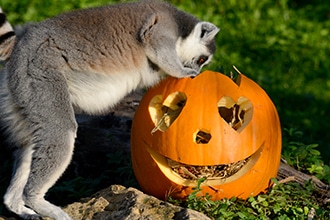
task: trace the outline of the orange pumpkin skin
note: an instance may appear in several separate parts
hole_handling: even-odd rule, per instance
[[[249,163],[231,177],[219,180],[206,180],[202,185],[202,193],[209,193],[214,200],[225,198],[238,197],[244,199],[266,191],[269,186],[271,178],[276,177],[280,161],[281,145],[281,129],[278,115],[274,105],[264,90],[251,80],[242,74],[239,75],[239,80],[235,82],[227,76],[217,72],[205,71],[193,79],[189,78],[179,79],[169,77],[148,91],[142,99],[133,119],[131,138],[131,155],[135,175],[143,191],[162,199],[169,195],[175,198],[183,199],[191,192],[197,181],[187,180],[177,175],[172,175],[170,168],[166,168],[166,157],[180,163],[197,166],[209,166],[234,163],[250,157]],[[155,122],[150,113],[152,108],[151,104],[157,95],[161,103],[157,103],[152,106],[161,105],[164,100],[175,92],[185,93],[185,103],[178,117],[163,131],[155,129]],[[237,102],[240,108],[246,104],[239,105],[239,100],[243,98],[249,104],[246,111],[250,118],[244,119],[241,130],[236,130],[220,115],[219,106],[219,100],[223,100],[224,96],[229,103]],[[197,143],[194,135],[199,131],[207,131],[210,135],[210,139],[205,143]]]

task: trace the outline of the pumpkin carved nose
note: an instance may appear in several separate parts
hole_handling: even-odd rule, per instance
[[[207,144],[210,140],[211,139],[211,135],[208,131],[204,130],[201,130],[197,131],[194,135],[194,139],[197,144]]]

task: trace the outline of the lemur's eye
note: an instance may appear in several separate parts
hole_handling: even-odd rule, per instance
[[[197,62],[198,65],[202,65],[203,64],[207,61],[208,57],[206,56],[203,56],[199,57],[199,58]]]

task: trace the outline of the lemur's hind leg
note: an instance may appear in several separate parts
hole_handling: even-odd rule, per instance
[[[30,173],[30,169],[33,151],[32,150],[33,146],[25,146],[24,148],[16,150],[15,155],[14,172],[12,177],[11,182],[4,197],[4,203],[8,209],[14,212],[20,216],[25,219],[30,219],[39,218],[39,215],[31,209],[25,206],[25,203],[23,197],[23,192],[28,179]]]
[[[53,185],[66,169],[71,160],[74,145],[75,133],[71,131],[62,131],[62,135],[55,137],[52,142],[48,137],[47,141],[54,143],[47,143],[47,147],[41,145],[40,147],[35,150],[32,159],[30,175],[24,190],[24,200],[26,205],[31,208],[39,214],[43,216],[48,216],[60,220],[65,220],[72,219],[67,214],[58,207],[50,203],[43,198],[48,189]]]
[[[42,132],[46,132],[40,138],[32,138],[38,140],[36,144],[24,145],[19,147],[14,154],[15,158],[14,173],[9,187],[8,188],[4,198],[4,202],[9,209],[25,219],[34,219],[39,218],[39,214],[43,216],[49,216],[58,219],[70,219],[69,216],[58,207],[44,200],[44,195],[62,174],[70,162],[73,151],[75,135],[75,126],[70,130],[65,130],[62,126],[50,124],[47,126],[43,126]]]
[[[24,126],[29,132],[24,132],[31,134],[27,139],[34,144],[27,146],[21,142],[16,159],[17,165],[10,185],[5,196],[5,202],[8,208],[24,218],[31,219],[36,218],[38,215],[51,217],[57,220],[72,220],[67,214],[58,207],[45,200],[44,196],[50,187],[52,187],[68,166],[72,157],[77,127],[73,108],[71,103],[66,81],[61,73],[51,70],[47,71],[42,74],[47,75],[47,79],[40,78],[36,79],[32,77],[28,78],[26,84],[32,86],[25,86],[22,92],[17,89],[11,93],[14,98],[22,117],[26,122]]]
[[[72,219],[58,207],[48,202],[44,199],[44,195],[62,174],[70,162],[73,150],[75,133],[73,132],[66,132],[59,141],[58,145],[49,146],[47,147],[41,146],[33,151],[31,146],[17,150],[16,155],[15,172],[13,176],[9,187],[4,198],[4,202],[8,208],[16,213],[24,219],[37,219],[41,216],[49,216],[59,220],[67,220]]]

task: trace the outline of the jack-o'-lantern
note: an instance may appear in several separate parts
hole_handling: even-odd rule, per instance
[[[281,131],[279,119],[275,106],[263,89],[240,72],[236,80],[217,72],[205,71],[193,79],[189,78],[179,79],[168,77],[156,86],[148,90],[142,99],[133,119],[131,139],[131,155],[135,175],[143,191],[162,199],[169,195],[175,198],[184,199],[195,187],[199,178],[207,178],[201,185],[202,193],[209,193],[214,200],[218,199],[236,197],[244,199],[266,191],[269,186],[271,178],[276,177],[280,161],[281,145]]]

